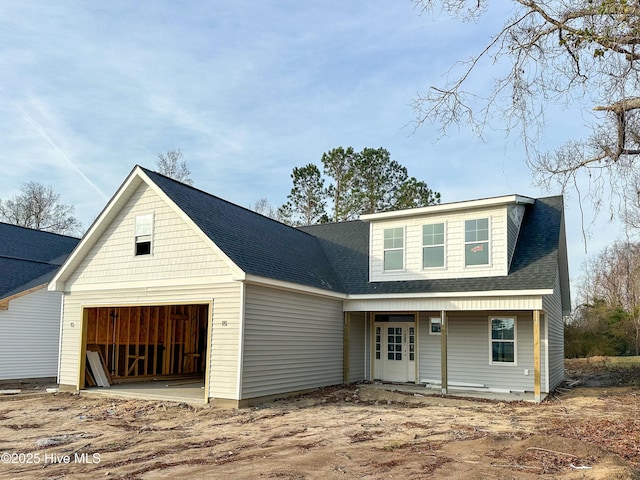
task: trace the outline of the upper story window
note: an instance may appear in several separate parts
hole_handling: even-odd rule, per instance
[[[436,223],[438,224],[423,225],[423,249],[422,256],[423,268],[429,268],[444,267],[445,257],[445,242],[444,223]]]
[[[384,230],[384,271],[401,270],[404,268],[404,228],[400,227],[401,228],[390,228]]]
[[[478,219],[465,221],[465,266],[485,265],[489,265],[489,218]]]
[[[516,363],[516,318],[490,318],[490,342],[491,352],[490,363]]]
[[[135,217],[135,256],[144,255],[151,255],[151,248],[153,228],[153,214],[139,215]]]

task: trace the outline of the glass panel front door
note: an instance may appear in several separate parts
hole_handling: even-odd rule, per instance
[[[375,361],[377,365],[375,369],[376,375],[380,380],[387,381],[404,382],[415,381],[415,358],[416,354],[415,339],[415,323],[404,322],[402,323],[380,322],[375,324],[376,342],[376,350]]]

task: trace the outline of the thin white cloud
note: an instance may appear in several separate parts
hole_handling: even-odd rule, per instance
[[[94,183],[90,180],[76,164],[69,157],[53,140],[42,126],[27,114],[23,112],[22,117],[34,130],[42,138],[50,145],[51,145],[58,154],[75,172],[79,174],[82,179],[96,191],[101,195],[103,199],[108,200],[107,195]]]

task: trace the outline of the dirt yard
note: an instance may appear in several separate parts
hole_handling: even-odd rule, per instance
[[[228,410],[163,402],[119,400],[87,395],[33,393],[0,398],[0,478],[92,478],[148,479],[153,478],[292,479],[420,479],[424,478],[491,479],[565,478],[570,479],[640,479],[640,390],[636,386],[640,367],[612,367],[605,362],[567,362],[569,383],[580,382],[539,405],[444,398],[385,391],[371,385],[326,389],[317,393],[248,409]]]

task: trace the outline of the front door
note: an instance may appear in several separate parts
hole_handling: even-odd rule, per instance
[[[376,356],[376,362],[379,362],[375,369],[381,380],[385,381],[400,382],[415,382],[415,356],[417,352],[415,350],[415,323],[404,322],[400,323],[385,322],[383,323],[376,323],[375,327],[376,333],[376,350],[381,354]]]

